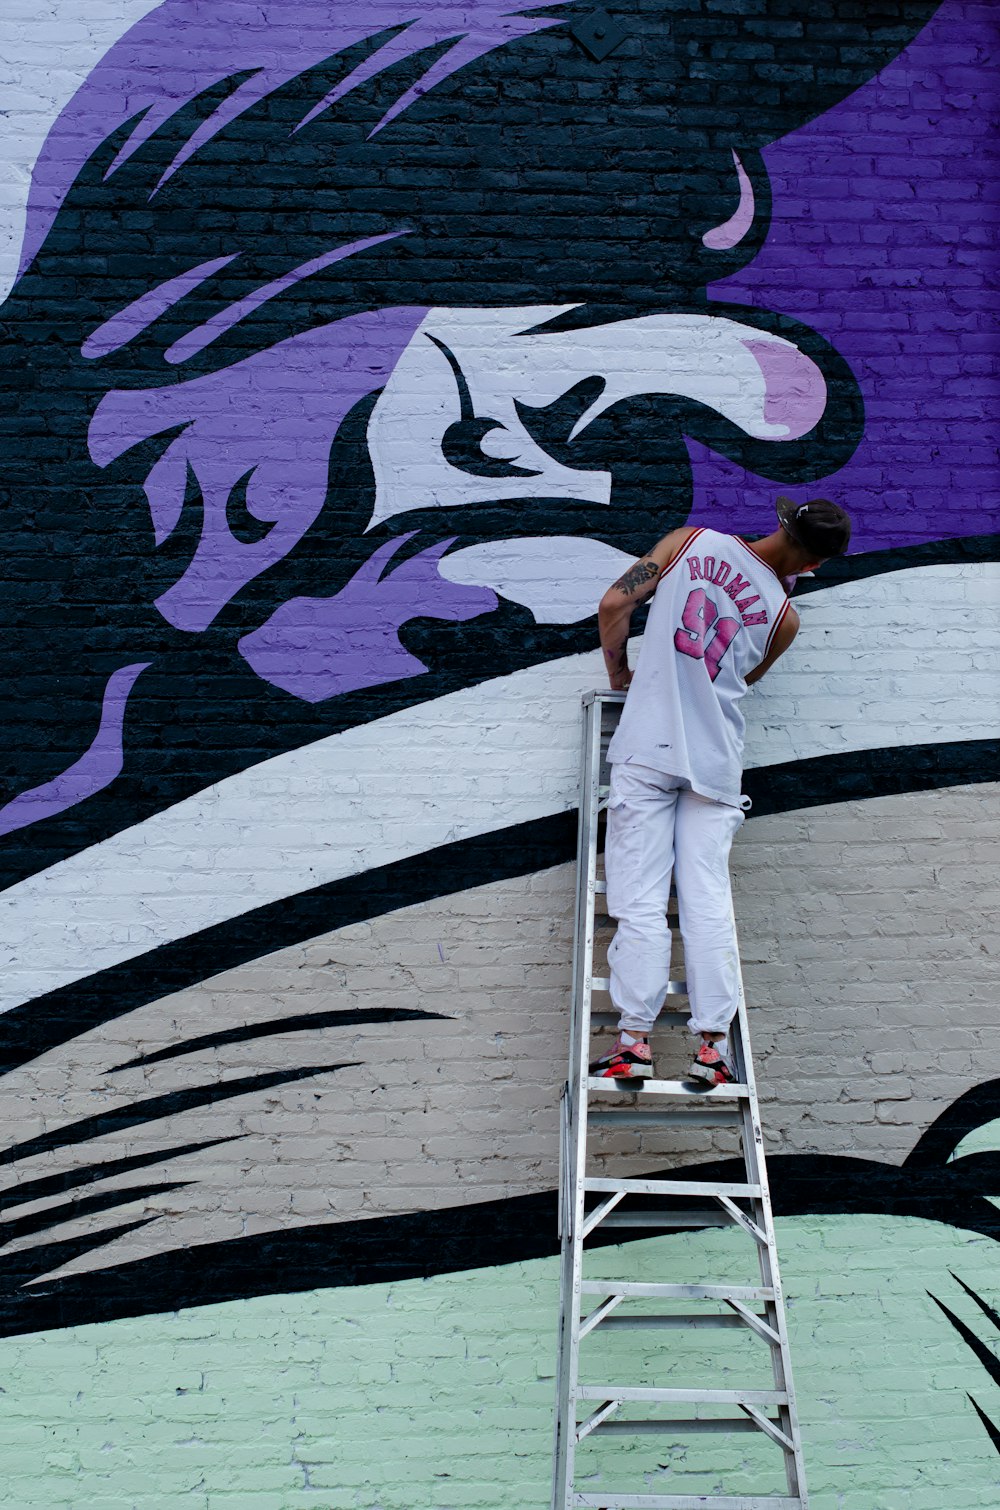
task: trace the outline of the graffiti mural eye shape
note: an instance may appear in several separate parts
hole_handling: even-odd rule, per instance
[[[647,89],[671,47],[666,15],[638,7],[630,27],[646,44],[596,64],[569,35],[570,5],[545,16],[525,4],[331,6],[308,0],[269,10],[266,55],[259,31],[166,0],[109,53],[53,128],[32,190],[21,276],[7,307],[35,376],[19,403],[27,411],[39,386],[79,394],[64,440],[35,459],[33,494],[97,489],[105,510],[54,543],[38,530],[35,548],[56,551],[70,577],[95,564],[81,608],[89,636],[51,624],[39,646],[26,600],[23,648],[28,669],[73,660],[93,719],[78,722],[72,759],[57,759],[29,715],[0,828],[18,831],[105,790],[161,741],[165,706],[198,723],[205,701],[186,692],[229,664],[274,749],[372,715],[363,693],[398,707],[503,668],[591,644],[598,594],[652,538],[687,517],[692,491],[685,435],[774,477],[820,474],[852,450],[859,416],[856,387],[836,353],[811,331],[775,315],[706,303],[705,284],[752,259],[766,231],[769,196],[757,146],[775,131],[772,121],[747,122],[746,142],[709,150],[683,121],[651,130],[642,105],[621,106],[623,84]],[[592,186],[591,157],[607,134],[627,132],[657,172],[656,236],[647,235],[653,203]],[[116,820],[92,802],[96,834],[246,762],[233,743],[226,753],[160,769],[159,797],[134,792]],[[589,198],[577,240],[553,234],[547,155]],[[80,310],[68,309],[59,343],[46,343],[42,293],[52,272],[78,274]],[[248,217],[240,155],[264,139],[276,184]],[[691,213],[671,187],[693,166],[718,189],[710,212]],[[201,61],[183,80],[161,61],[180,32]],[[511,79],[537,96],[532,127],[504,99]],[[533,74],[540,61],[566,86],[559,112]],[[451,156],[446,176],[419,167],[435,142]],[[485,87],[499,100],[485,141],[477,98]],[[109,695],[122,667],[144,666],[126,697]],[[96,276],[94,251],[113,256],[120,277]],[[142,64],[144,114],[124,86]],[[333,144],[341,193],[324,181]],[[148,557],[136,575],[136,548],[148,537]],[[585,238],[601,226],[600,256]],[[507,172],[509,189],[487,192]]]

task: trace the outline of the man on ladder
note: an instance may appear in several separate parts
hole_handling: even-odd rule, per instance
[[[611,999],[619,1014],[619,1034],[611,1050],[591,1065],[591,1074],[615,1079],[652,1078],[653,1066],[648,1037],[663,1003],[669,980],[671,939],[666,916],[671,879],[675,873],[691,1013],[688,1026],[701,1040],[688,1075],[709,1085],[733,1083],[737,1076],[728,1059],[727,1030],[738,1008],[741,985],[729,876],[729,848],[750,801],[741,797],[743,737],[742,697],[792,643],[800,623],[787,595],[796,577],[847,551],[850,516],[822,498],[798,505],[783,496],[777,500],[778,529],[754,544],[703,527],[672,530],[605,593],[599,612],[600,635],[612,690],[630,690],[607,755],[612,766],[605,855],[608,911],[619,923],[609,954]],[[626,649],[632,613],[655,592],[634,674],[628,668]]]

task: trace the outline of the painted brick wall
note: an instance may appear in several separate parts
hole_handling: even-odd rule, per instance
[[[0,1505],[37,1510],[540,1510],[547,1502],[555,1353],[557,1104],[565,1063],[580,695],[602,679],[594,610],[603,588],[668,529],[687,520],[753,536],[771,530],[775,494],[836,497],[854,516],[852,554],[796,589],[803,629],[793,650],[749,698],[746,787],[755,804],[732,861],[814,1505],[820,1510],[991,1510],[999,1498],[997,1126],[998,619],[994,239],[997,10],[968,0],[613,0],[614,48],[603,57],[590,3],[178,0],[26,9],[9,0],[0,79],[0,356],[4,718],[0,805],[2,1360]],[[704,1231],[604,1248],[607,1273],[739,1276],[747,1255],[730,1234]],[[771,1459],[741,1450],[660,1454],[648,1492],[746,1491]],[[724,1134],[629,1140],[603,1146],[638,1171],[732,1156]],[[664,1368],[679,1384],[706,1366],[681,1348]],[[665,1030],[657,1056],[680,1071],[687,1045]],[[725,1368],[762,1367],[736,1349]]]

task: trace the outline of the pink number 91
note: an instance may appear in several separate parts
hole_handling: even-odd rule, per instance
[[[740,620],[718,616],[717,606],[702,588],[695,588],[689,594],[682,613],[682,626],[675,631],[674,644],[678,652],[703,661],[713,682],[718,676],[722,659],[741,628]]]

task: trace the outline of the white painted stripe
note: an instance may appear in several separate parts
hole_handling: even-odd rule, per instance
[[[3,984],[0,1009],[4,1009],[285,896],[453,842],[566,810],[576,803],[580,695],[604,679],[598,651],[543,664],[454,693],[269,759],[11,887],[0,899]],[[908,570],[829,589],[801,600],[802,630],[792,650],[749,696],[746,765],[754,768],[841,751],[1000,736],[996,675],[1000,651],[1000,563],[965,563]]]

